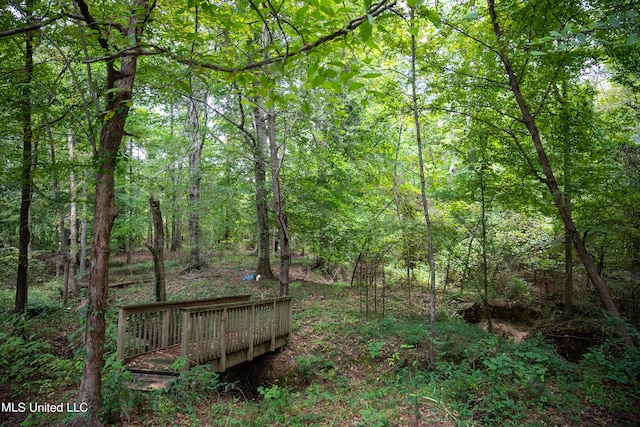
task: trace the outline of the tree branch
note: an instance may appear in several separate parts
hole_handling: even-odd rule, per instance
[[[37,30],[50,24],[62,18],[64,15],[59,15],[51,18],[22,27],[14,28],[9,30],[1,31],[0,34],[0,38]]]
[[[167,55],[177,62],[189,66],[196,66],[207,69],[231,74],[256,69],[297,56],[305,52],[310,51],[319,46],[349,33],[357,28],[362,24],[369,19],[368,16],[375,17],[390,9],[396,5],[396,0],[389,1],[383,0],[369,8],[368,13],[357,18],[352,19],[344,28],[335,31],[312,42],[303,45],[297,49],[291,50],[285,54],[272,57],[268,57],[262,60],[235,67],[230,67],[199,61],[192,58],[185,58],[180,56],[173,52],[168,48],[164,48],[156,45],[152,45],[159,53],[163,53]],[[141,54],[149,55],[154,54],[153,52],[145,52]]]

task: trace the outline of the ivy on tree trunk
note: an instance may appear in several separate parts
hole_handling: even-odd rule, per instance
[[[115,205],[114,176],[117,155],[124,135],[124,127],[131,104],[137,64],[136,50],[132,50],[130,55],[122,56],[119,71],[113,60],[107,60],[106,105],[95,163],[97,167],[90,270],[89,293],[84,341],[86,351],[78,397],[78,401],[87,404],[89,409],[88,413],[78,413],[72,426],[101,426],[100,414],[102,405],[102,373],[104,362],[104,350],[106,323],[105,316],[107,305],[110,244],[111,231],[117,214]],[[125,35],[138,41],[142,33],[148,7],[148,0],[133,0],[128,26],[122,30]],[[82,0],[75,0],[84,20],[90,28],[100,34],[100,28],[90,13],[88,5]],[[101,34],[98,39],[102,48],[108,51],[109,47],[107,40]]]

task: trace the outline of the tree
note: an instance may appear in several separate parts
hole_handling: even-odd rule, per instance
[[[155,278],[155,297],[157,302],[166,301],[165,271],[164,270],[164,234],[162,216],[160,206],[160,201],[156,200],[152,195],[149,199],[149,203],[153,220],[153,237],[152,242],[146,244],[152,254],[154,262]]]
[[[201,162],[202,150],[204,145],[206,132],[205,133],[206,126],[201,125],[200,109],[195,94],[188,97],[188,127],[187,134],[190,142],[189,155],[189,233],[190,251],[189,264],[187,271],[197,270],[201,269],[204,265],[202,241],[202,232],[200,218],[200,202],[202,174],[201,167]],[[204,96],[204,102],[206,105],[206,96]]]
[[[497,43],[495,51],[503,65],[508,78],[510,87],[522,116],[522,120],[533,142],[540,166],[544,176],[543,181],[551,194],[554,203],[565,225],[567,234],[569,235],[590,279],[594,285],[604,307],[608,311],[615,317],[619,317],[617,308],[601,276],[578,231],[569,208],[566,204],[554,173],[550,165],[546,151],[537,125],[535,116],[531,113],[517,75],[511,63],[510,56],[506,48],[504,34],[498,16],[494,0],[487,0],[488,11]],[[632,346],[634,341],[623,327],[626,343]]]
[[[427,198],[425,172],[423,152],[423,147],[420,124],[417,93],[416,70],[416,38],[414,22],[414,17],[415,11],[412,6],[410,19],[411,27],[411,93],[412,109],[416,135],[416,142],[418,150],[418,155],[420,179],[421,201],[427,232],[427,245],[430,274],[430,332],[431,338],[429,344],[429,360],[431,367],[435,367],[436,312],[436,299],[435,285],[436,276],[432,227]]]
[[[28,251],[31,235],[29,225],[29,218],[31,202],[33,191],[32,171],[33,167],[33,143],[31,87],[34,67],[33,54],[33,32],[25,32],[25,49],[24,58],[25,62],[22,92],[22,103],[21,108],[23,157],[22,155],[21,197],[19,231],[19,252],[16,287],[15,312],[22,313],[27,305],[28,289],[28,279],[27,275],[28,263]],[[26,22],[30,23],[33,12],[34,0],[26,0],[25,6]]]
[[[271,268],[270,257],[271,250],[270,239],[270,223],[268,213],[268,206],[266,182],[267,154],[267,149],[269,146],[269,142],[266,123],[263,108],[258,104],[259,100],[255,98],[253,110],[253,122],[255,131],[253,138],[245,137],[245,141],[250,146],[253,156],[254,183],[255,193],[255,207],[256,211],[258,239],[257,243],[258,263],[256,273],[261,275],[265,279],[273,279],[274,275]]]
[[[111,231],[117,214],[115,206],[114,185],[114,172],[117,156],[124,133],[124,127],[133,97],[133,90],[138,58],[136,48],[121,57],[119,69],[113,57],[106,60],[107,76],[105,87],[106,100],[101,131],[95,159],[97,165],[90,272],[89,295],[84,342],[87,353],[83,366],[82,378],[77,401],[88,404],[89,411],[85,414],[79,412],[72,425],[77,426],[101,426],[100,416],[102,391],[101,386],[104,358],[104,346],[106,325],[105,312],[107,303],[110,242]],[[134,46],[139,43],[146,23],[152,10],[147,0],[132,0],[128,22],[121,30],[123,39],[132,41]],[[93,17],[88,5],[82,0],[76,1],[84,23],[97,35],[100,46],[109,56],[111,48],[101,26]]]

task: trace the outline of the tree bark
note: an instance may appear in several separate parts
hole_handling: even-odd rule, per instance
[[[171,193],[171,223],[170,246],[170,252],[181,251],[182,231],[182,217],[177,213],[178,207],[178,185],[181,185],[182,181],[182,165],[179,161],[176,166],[170,166],[168,170],[172,185],[170,195]],[[170,111],[170,132],[171,140],[174,140],[174,113],[175,105],[171,102]]]
[[[165,271],[164,268],[164,258],[163,254],[164,250],[164,236],[162,216],[160,206],[160,202],[155,200],[152,195],[149,199],[150,207],[153,219],[153,225],[154,235],[152,244],[147,244],[147,246],[151,252],[154,260],[155,282],[155,292],[156,302],[166,301]]]
[[[556,207],[566,227],[566,232],[570,237],[591,281],[594,285],[604,307],[608,311],[615,317],[619,317],[618,311],[603,280],[598,272],[593,260],[588,252],[572,218],[571,212],[566,205],[555,176],[549,163],[535,119],[528,107],[509,58],[501,49],[498,53],[503,64],[508,77],[510,86],[521,112],[522,118],[530,135],[537,153],[538,159],[545,178],[544,182],[550,192]],[[502,31],[498,23],[494,0],[487,0],[488,7],[495,35],[498,42],[502,43]],[[628,344],[634,344],[628,332],[625,337]]]
[[[263,279],[274,279],[275,277],[271,269],[270,256],[271,249],[270,236],[270,228],[268,212],[266,180],[267,148],[269,144],[266,122],[266,118],[261,107],[255,105],[253,117],[256,137],[255,142],[252,146],[254,162],[254,178],[255,200],[258,234],[257,253],[258,251],[258,262],[256,274],[260,274]],[[258,100],[253,101],[257,104]]]
[[[201,157],[204,141],[200,124],[199,114],[195,98],[192,95],[189,99],[188,110],[188,133],[190,142],[189,163],[189,230],[190,250],[189,265],[186,271],[199,270],[204,266],[202,251],[202,234],[200,218],[201,168]]]
[[[21,201],[19,219],[19,250],[16,285],[15,313],[23,313],[26,307],[28,296],[28,256],[29,244],[31,236],[29,226],[29,215],[33,191],[32,171],[33,165],[33,154],[32,145],[33,141],[32,120],[31,87],[33,68],[33,35],[28,31],[25,35],[25,74],[22,89],[22,113],[23,149],[21,187]],[[26,0],[26,6],[27,22],[31,19],[33,7],[33,0]]]
[[[420,176],[421,198],[425,222],[426,226],[427,238],[428,260],[430,268],[430,328],[429,353],[429,362],[433,370],[435,366],[436,315],[435,268],[435,263],[432,234],[432,227],[429,212],[426,190],[425,173],[423,153],[423,147],[421,135],[417,96],[416,71],[416,37],[412,33],[411,40],[411,75],[412,105],[413,115],[416,133],[416,138],[418,153]],[[414,10],[412,7],[411,12],[411,26],[413,29],[414,23]]]
[[[101,383],[104,360],[104,350],[106,323],[105,319],[108,291],[108,274],[111,232],[117,213],[115,205],[114,178],[116,159],[124,133],[125,122],[131,105],[137,62],[137,57],[132,49],[133,54],[122,58],[120,67],[117,71],[113,60],[107,60],[106,105],[95,163],[97,166],[90,271],[89,296],[84,339],[86,354],[78,396],[78,402],[88,404],[88,413],[78,413],[72,424],[74,426],[101,426],[100,414],[102,394]],[[128,26],[123,29],[124,35],[138,40],[142,33],[144,25],[144,17],[140,12],[148,9],[147,0],[133,0]],[[75,0],[87,25],[96,31],[100,31],[93,18],[86,3],[82,0]],[[100,35],[98,40],[103,48],[108,50],[108,42]]]
[[[180,166],[176,172],[172,167],[169,171],[172,183],[171,200],[171,238],[170,251],[174,252],[176,251],[180,251],[182,246],[182,221],[181,216],[177,213],[178,205],[178,195],[177,186],[182,182],[182,171]]]
[[[563,164],[564,204],[570,215],[572,210],[571,189],[571,146],[570,123],[570,116],[567,97],[566,82],[563,82],[561,103],[562,107],[562,117],[561,115],[564,148],[563,157]],[[574,308],[573,305],[573,253],[572,240],[569,230],[565,225],[565,240],[564,244],[565,254],[564,302],[564,317],[569,318],[573,317]]]
[[[280,246],[280,269],[279,273],[280,291],[280,296],[285,296],[289,295],[289,270],[291,258],[288,219],[283,210],[283,199],[281,187],[281,178],[280,174],[282,167],[282,160],[279,153],[279,149],[276,138],[275,128],[276,124],[275,109],[272,107],[267,110],[267,126],[270,144],[271,169],[272,177],[272,187],[274,203],[274,212],[279,234]]]
[[[412,292],[411,269],[411,252],[405,224],[404,225],[405,219],[401,211],[398,190],[398,173],[397,171],[399,154],[401,145],[401,138],[403,130],[403,123],[401,123],[399,131],[398,141],[396,146],[393,170],[393,192],[396,211],[403,239],[406,258],[406,278],[408,289],[408,300],[410,307],[412,304]]]
[[[55,146],[50,128],[47,126],[48,137],[50,144],[51,165],[52,177],[53,181],[52,186],[52,196],[57,206],[58,216],[58,236],[60,260],[57,264],[57,275],[60,271],[58,265],[62,267],[63,281],[63,303],[67,305],[68,297],[69,279],[68,262],[69,261],[65,225],[65,220],[64,203],[59,198],[59,177],[58,168],[55,153]]]
[[[72,166],[70,170],[70,233],[69,256],[69,267],[68,272],[70,284],[73,291],[74,295],[78,295],[79,291],[78,283],[76,275],[77,255],[77,243],[78,239],[77,220],[77,188],[75,176],[75,173]],[[68,141],[67,139],[70,163],[73,163],[75,141],[73,132],[70,128],[68,131]]]
[[[79,270],[81,275],[85,276],[84,275],[86,271],[87,247],[88,216],[87,209],[87,197],[88,199],[87,190],[87,172],[85,169],[84,174],[83,187],[82,210],[82,222],[80,240],[80,248],[81,246],[80,255]]]

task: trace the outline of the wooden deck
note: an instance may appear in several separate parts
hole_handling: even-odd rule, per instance
[[[248,295],[203,300],[159,303],[119,307],[117,356],[134,372],[172,373],[171,365],[180,357],[185,356],[186,368],[192,365],[210,363],[213,371],[220,372],[265,353],[274,351],[288,342],[292,326],[292,310],[291,297],[284,297],[250,301]]]

